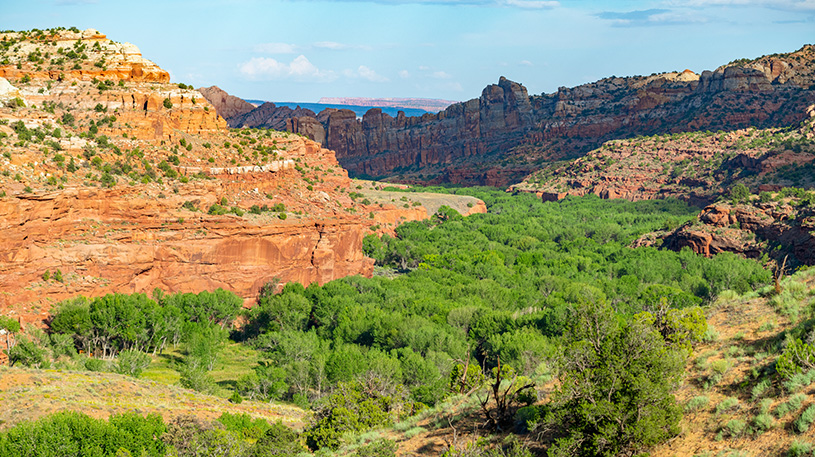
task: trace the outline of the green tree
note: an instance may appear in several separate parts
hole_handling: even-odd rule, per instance
[[[28,367],[39,368],[44,368],[50,365],[46,356],[46,350],[40,347],[32,341],[24,339],[19,341],[7,351],[5,351],[9,359],[10,365],[20,364]]]
[[[149,355],[137,350],[132,349],[130,350],[125,350],[120,352],[117,358],[116,372],[122,374],[137,377],[150,365],[151,361]]]
[[[11,344],[13,335],[19,332],[21,328],[19,321],[10,317],[0,316],[0,334],[5,334],[6,346],[6,351],[9,351],[11,348]]]
[[[560,385],[553,396],[554,415],[550,420],[567,433],[558,439],[550,450],[550,455],[616,456],[621,453],[632,453],[665,440],[677,433],[681,410],[673,394],[683,372],[686,352],[669,348],[654,324],[654,316],[645,313],[626,323],[621,323],[610,306],[603,302],[585,302],[573,307],[565,334],[565,350],[558,362]]]
[[[749,189],[742,183],[738,183],[730,189],[729,195],[731,200],[733,204],[743,203],[747,202],[751,194]]]

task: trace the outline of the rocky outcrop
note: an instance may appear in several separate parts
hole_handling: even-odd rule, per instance
[[[401,114],[394,118],[376,109],[369,110],[359,122],[350,110],[340,110],[332,112],[325,123],[327,146],[337,152],[338,159],[350,172],[361,175],[378,176],[385,175],[396,169],[424,169],[443,170],[457,163],[465,163],[469,160],[481,161],[485,156],[494,156],[519,141],[523,135],[533,124],[532,108],[525,87],[502,77],[498,84],[486,87],[480,98],[453,105],[436,115],[428,114],[421,117],[407,117]]]
[[[64,30],[54,33],[38,35],[15,32],[0,33],[0,41],[15,43],[15,54],[29,56],[26,60],[12,64],[0,65],[0,76],[9,79],[17,79],[26,76],[37,79],[66,80],[90,80],[95,78],[105,80],[166,83],[170,81],[169,73],[143,57],[138,47],[129,43],[120,43],[109,40],[106,36],[93,29],[88,29],[82,32]],[[49,47],[54,47],[53,56],[65,56],[60,58],[50,57],[55,60],[60,60],[62,64],[43,69],[45,62],[44,54],[51,54]]]
[[[303,117],[314,118],[315,114],[311,110],[298,107],[295,110],[285,106],[277,107],[274,103],[266,102],[252,111],[227,118],[229,125],[233,127],[243,127],[266,128],[278,130],[286,130],[288,120]],[[301,133],[298,130],[294,133]]]
[[[782,202],[758,203],[751,205],[732,205],[724,203],[708,206],[700,213],[696,222],[686,224],[673,232],[665,236],[661,247],[677,250],[687,247],[699,254],[709,256],[722,252],[731,252],[741,254],[751,258],[758,258],[766,254],[780,262],[787,256],[786,264],[793,267],[800,265],[815,265],[815,236],[813,232],[815,225],[814,212],[808,207],[798,207]]]
[[[230,119],[252,111],[256,106],[238,97],[230,95],[218,87],[213,85],[213,86],[197,89],[215,108],[218,114],[229,122]]]
[[[335,150],[341,162],[352,174],[385,177],[404,182],[483,184],[507,185],[516,182],[545,163],[557,159],[579,157],[606,141],[637,136],[700,130],[736,130],[752,126],[762,128],[787,126],[801,121],[804,109],[815,102],[815,47],[808,45],[793,53],[763,57],[752,61],[737,61],[698,75],[690,71],[629,77],[613,77],[571,88],[561,88],[555,93],[529,96],[521,85],[502,78],[497,85],[488,86],[479,98],[456,104],[435,115],[391,117],[373,108],[360,120],[348,112],[334,111],[306,117],[320,121],[325,131],[324,144]],[[284,124],[291,131],[309,136],[322,134],[313,121],[301,119]],[[281,116],[302,117],[279,110],[270,115],[282,127]],[[263,120],[252,117],[252,125],[261,125]]]
[[[5,78],[0,77],[0,105],[4,105],[13,108],[17,106],[18,100],[24,104],[25,104],[24,96],[22,94],[19,89],[10,84]]]

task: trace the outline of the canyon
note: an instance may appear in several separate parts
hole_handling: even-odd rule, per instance
[[[360,120],[348,110],[326,110],[317,114],[267,106],[226,118],[230,125],[260,126],[269,119],[293,132],[305,135],[336,151],[338,160],[354,176],[372,176],[402,182],[505,186],[516,183],[550,161],[580,157],[606,141],[646,135],[692,131],[782,127],[802,121],[806,107],[815,102],[814,46],[807,45],[794,52],[740,60],[697,74],[690,71],[661,73],[648,76],[612,77],[571,88],[560,87],[557,92],[530,96],[524,86],[502,77],[497,84],[487,86],[479,98],[455,104],[436,114],[427,114],[420,117],[390,116],[372,108]],[[222,109],[217,99],[210,99],[218,110]]]

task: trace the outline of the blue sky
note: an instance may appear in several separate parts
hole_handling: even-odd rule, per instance
[[[559,86],[572,86],[606,77],[690,69],[699,73],[738,58],[795,50],[807,43],[815,43],[815,0],[421,0],[229,0],[174,1],[170,0],[0,0],[0,29],[18,30],[59,26],[97,29],[113,40],[135,43],[146,57],[171,72],[173,81],[200,86],[217,85],[233,94],[250,99],[315,102],[322,96],[421,97],[463,100],[478,97],[485,86],[504,76],[524,84],[532,94],[555,91]]]

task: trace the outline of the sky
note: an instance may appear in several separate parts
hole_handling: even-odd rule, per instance
[[[480,96],[482,89],[503,76],[526,86],[530,94],[546,93],[612,76],[646,75],[665,71],[712,70],[733,60],[796,50],[808,43],[815,43],[815,0],[289,0],[0,0],[0,30],[42,29],[59,26],[97,29],[115,41],[134,43],[146,57],[170,72],[172,81],[200,87],[214,85],[242,98],[275,101],[316,102],[321,97],[420,97],[462,101]]]

